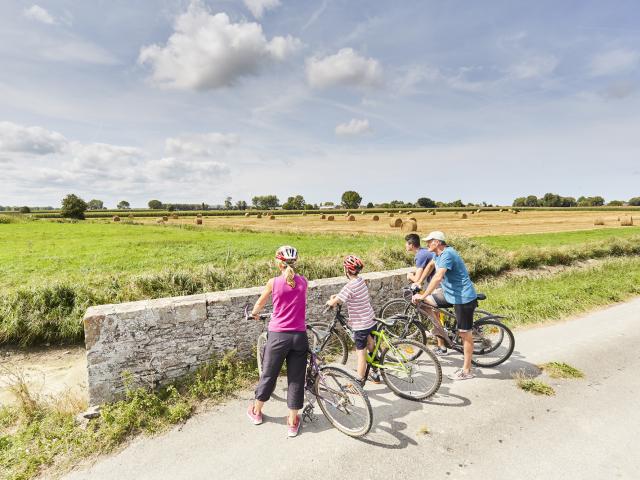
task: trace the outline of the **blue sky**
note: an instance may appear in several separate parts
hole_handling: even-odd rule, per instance
[[[356,189],[367,201],[414,200],[422,196],[448,201],[507,203],[524,194],[602,195],[609,200],[640,196],[640,5],[632,1],[519,2],[515,1],[458,2],[432,1],[281,0],[209,1],[4,1],[0,7],[0,204],[58,205],[64,194],[74,192],[88,200],[96,197],[111,206],[124,199],[139,207],[154,197],[166,202],[222,203],[226,196],[250,201],[251,196],[274,193],[282,199],[300,193],[310,202],[338,201],[343,190]]]

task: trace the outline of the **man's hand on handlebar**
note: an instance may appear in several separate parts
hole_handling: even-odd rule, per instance
[[[411,301],[414,304],[416,304],[422,301],[426,298],[426,295],[417,293],[413,295]]]

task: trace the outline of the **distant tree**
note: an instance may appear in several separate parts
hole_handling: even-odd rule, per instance
[[[577,205],[580,206],[603,206],[605,202],[604,198],[600,196],[588,197],[582,196],[577,199]]]
[[[431,199],[427,197],[420,197],[416,202],[417,205],[422,208],[436,208],[436,202]]]
[[[104,204],[101,200],[93,199],[87,203],[88,210],[102,210],[104,206]]]
[[[634,197],[630,199],[629,198],[628,204],[631,206],[640,206],[640,197]]]
[[[374,208],[374,204],[372,202],[368,202],[366,206],[366,208]]]
[[[455,200],[455,201],[448,204],[447,205],[447,206],[452,207],[463,207],[466,205],[460,200]]]
[[[74,194],[68,194],[62,201],[62,206],[61,215],[66,218],[83,219],[85,218],[84,213],[87,209],[87,203],[82,199]]]
[[[124,201],[120,201],[117,205],[117,209],[128,209],[130,208],[130,204],[128,201],[122,200]]]
[[[362,197],[357,192],[353,191],[346,191],[342,194],[341,201],[344,208],[353,209],[357,208],[362,200]]]
[[[231,196],[228,196],[225,198],[224,205],[225,210],[229,210],[233,209],[232,198]]]
[[[577,202],[575,198],[573,197],[561,197],[560,206],[563,207],[573,207],[577,206]]]
[[[607,203],[607,206],[623,206],[624,204],[624,202],[620,200],[612,200]]]
[[[276,208],[280,205],[278,197],[275,195],[265,195],[263,196],[256,196],[252,198],[252,202],[255,207],[259,209],[272,209]]]
[[[155,200],[149,200],[148,205],[149,209],[155,210],[159,210],[163,208],[163,205],[161,201],[153,199]]]
[[[175,206],[173,204],[169,204],[168,206],[167,204],[167,211],[171,212],[175,211]]]
[[[522,207],[526,206],[526,197],[518,197],[512,202],[512,206],[515,207]]]
[[[325,203],[320,205],[330,206],[334,206],[334,202],[330,202],[330,201],[328,202],[323,202]]]
[[[317,210],[318,208],[319,207],[315,204],[313,204],[305,203],[304,208],[304,210]]]
[[[31,213],[31,209],[27,206],[23,206],[19,208],[19,213],[24,214],[26,214]]]
[[[236,202],[236,209],[241,210],[246,210],[248,205],[246,201],[241,200]]]
[[[287,201],[282,205],[283,209],[288,210],[303,210],[306,203],[302,195],[297,195],[293,197],[288,197]]]
[[[562,207],[562,198],[560,195],[552,193],[546,193],[541,199],[541,206],[548,207]]]

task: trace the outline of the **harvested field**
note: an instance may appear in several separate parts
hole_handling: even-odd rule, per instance
[[[598,218],[603,224],[594,225],[594,211],[521,211],[517,214],[506,210],[502,212],[494,211],[484,211],[479,215],[470,215],[458,212],[438,212],[436,217],[426,212],[413,212],[411,217],[416,219],[420,231],[426,232],[434,230],[441,230],[448,234],[475,236],[556,232],[621,227],[622,221],[631,217],[620,211],[602,211]],[[248,217],[241,216],[227,217],[202,217],[203,227],[215,229],[236,229],[241,230],[302,233],[306,232],[359,233],[397,235],[397,230],[390,230],[388,222],[373,221],[359,222],[334,221],[328,226],[327,221],[331,216],[335,221],[335,216],[330,214],[308,213],[305,217],[298,214],[286,215],[277,215],[277,222],[265,222],[258,220],[263,216],[259,214]],[[172,220],[171,224],[193,224],[195,217],[180,217],[176,220]],[[154,223],[152,218],[138,218],[139,222]],[[372,218],[381,218],[383,214],[374,214]],[[396,217],[387,217],[389,221],[394,219],[401,220]]]

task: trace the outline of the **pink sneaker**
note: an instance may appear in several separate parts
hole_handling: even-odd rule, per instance
[[[252,403],[247,410],[247,415],[251,421],[254,425],[259,425],[263,422],[263,418],[261,413],[257,415],[254,411],[254,407]]]
[[[296,416],[296,424],[294,425],[288,425],[288,429],[287,433],[288,437],[295,437],[298,435],[301,424],[300,417],[300,415]]]

